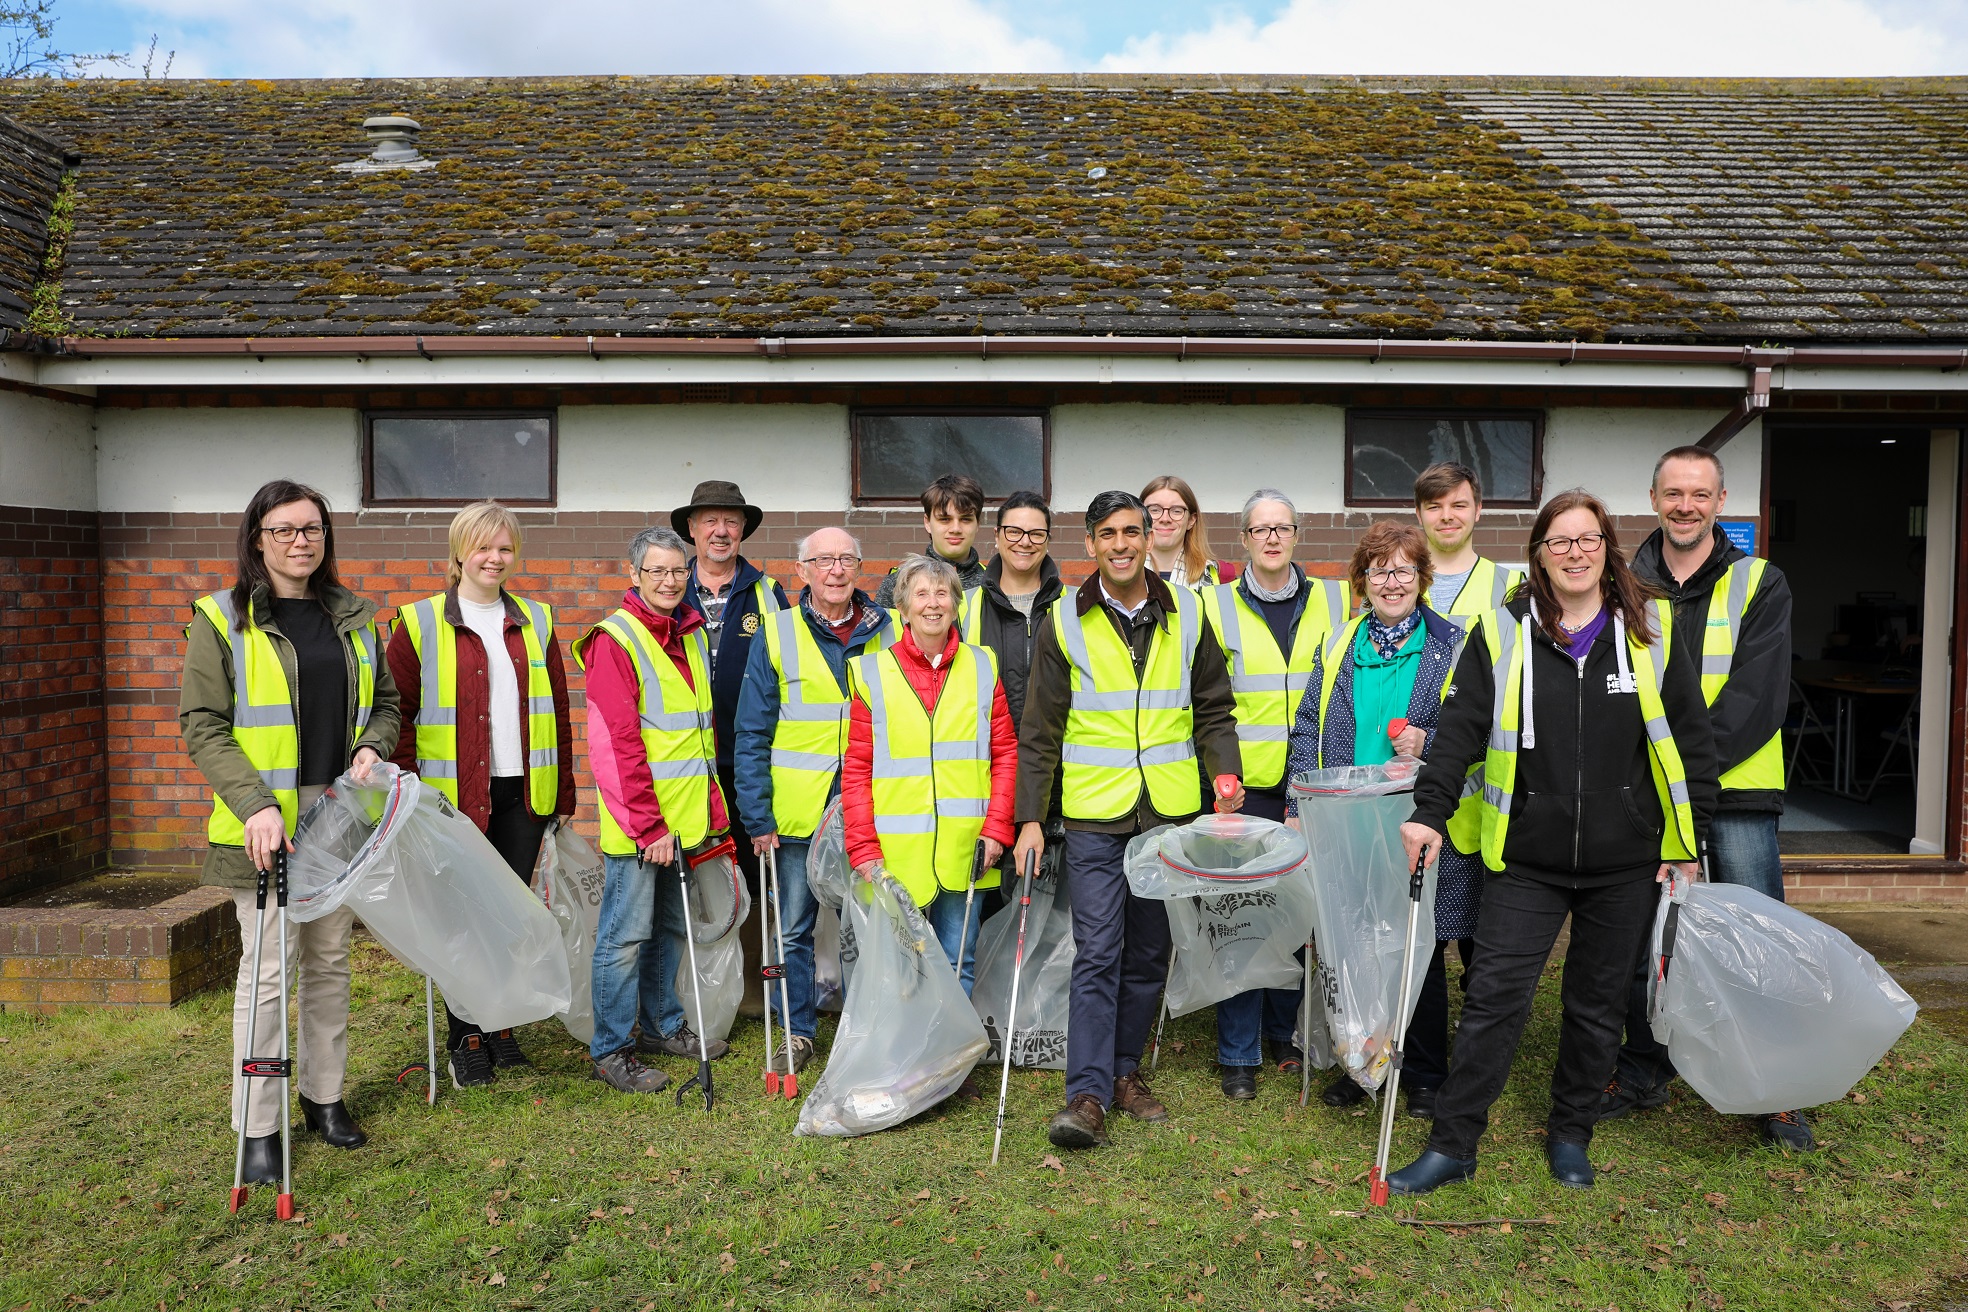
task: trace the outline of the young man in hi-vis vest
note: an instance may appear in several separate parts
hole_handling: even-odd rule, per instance
[[[1782,570],[1739,549],[1716,524],[1728,501],[1723,466],[1716,454],[1695,445],[1668,450],[1657,462],[1648,495],[1661,524],[1634,552],[1634,573],[1663,592],[1700,654],[1703,694],[1708,704],[1720,774],[1720,799],[1708,831],[1709,876],[1719,882],[1742,884],[1781,901],[1784,895],[1777,836],[1785,785],[1781,730],[1789,701],[1791,594]],[[1617,1074],[1602,1103],[1602,1120],[1661,1105],[1674,1072],[1664,1047],[1656,1042],[1646,1019],[1644,980],[1636,982]],[[1764,1140],[1794,1152],[1814,1148],[1812,1131],[1801,1113],[1792,1111],[1759,1118]]]
[[[1157,1009],[1172,940],[1163,904],[1133,896],[1122,867],[1129,838],[1158,824],[1186,822],[1204,809],[1203,776],[1210,775],[1227,810],[1243,805],[1242,770],[1228,667],[1195,593],[1147,573],[1148,515],[1140,499],[1122,491],[1096,495],[1085,516],[1086,548],[1099,572],[1051,610],[1035,655],[1021,727],[1015,816],[1019,824],[1016,863],[1041,855],[1055,772],[1059,775],[1076,950],[1068,1024],[1067,1105],[1049,1124],[1049,1139],[1058,1147],[1084,1148],[1106,1142],[1105,1115],[1109,1103],[1139,1120],[1160,1121],[1168,1114],[1138,1074],[1141,1054]]]

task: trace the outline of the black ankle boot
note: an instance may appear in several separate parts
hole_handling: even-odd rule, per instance
[[[329,1146],[345,1149],[355,1149],[367,1143],[367,1136],[351,1118],[342,1100],[338,1099],[325,1103],[316,1103],[303,1096],[299,1099],[303,1112],[307,1130],[320,1133]]]
[[[247,1137],[245,1141],[242,1180],[243,1184],[279,1183],[282,1178],[282,1166],[278,1132],[260,1137]]]

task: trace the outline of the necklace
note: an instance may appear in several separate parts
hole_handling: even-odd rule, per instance
[[[1575,624],[1567,622],[1561,615],[1559,623],[1562,630],[1567,633],[1575,634],[1598,618],[1598,614],[1596,613],[1592,616]]]

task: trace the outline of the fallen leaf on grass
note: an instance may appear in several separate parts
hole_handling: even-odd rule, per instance
[[[1253,1168],[1246,1166],[1241,1167],[1232,1168],[1232,1175],[1240,1177],[1250,1174]]]
[[[729,1274],[737,1264],[735,1256],[727,1251],[719,1254],[718,1263],[722,1273]]]
[[[347,1232],[340,1232],[332,1234],[328,1237],[331,1245],[338,1248],[347,1246],[351,1235]]]
[[[652,1145],[645,1148],[644,1156],[654,1158],[660,1155],[655,1146]]]
[[[1306,1241],[1302,1239],[1294,1238],[1290,1242],[1292,1248],[1296,1250],[1303,1250],[1307,1245]]]
[[[503,1273],[495,1272],[488,1278],[486,1283],[490,1286],[504,1286],[507,1282],[507,1278]]]
[[[1027,1304],[1035,1304],[1039,1301],[1039,1297],[1036,1291],[1031,1289],[1025,1290]]]
[[[488,1161],[487,1165],[487,1169],[497,1170],[503,1167],[507,1164],[504,1158],[493,1158]]]
[[[1042,1169],[1049,1168],[1054,1170],[1063,1175],[1064,1171],[1063,1163],[1057,1156],[1049,1154],[1043,1157],[1039,1165]]]
[[[1217,1271],[1217,1267],[1213,1265],[1206,1265],[1203,1269],[1203,1275],[1206,1277],[1213,1276]]]
[[[1729,1197],[1725,1194],[1714,1192],[1710,1192],[1703,1195],[1704,1199],[1713,1206],[1719,1208],[1725,1205]]]
[[[929,1189],[925,1188],[913,1196],[916,1201],[923,1201],[931,1198],[932,1194]]]

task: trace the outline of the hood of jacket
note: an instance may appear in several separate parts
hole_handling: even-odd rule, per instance
[[[1664,530],[1658,528],[1643,541],[1633,555],[1632,568],[1646,581],[1662,589],[1676,606],[1689,597],[1708,593],[1722,573],[1735,561],[1747,556],[1717,525],[1712,528],[1712,546],[1709,556],[1685,583],[1677,583],[1664,564]]]

